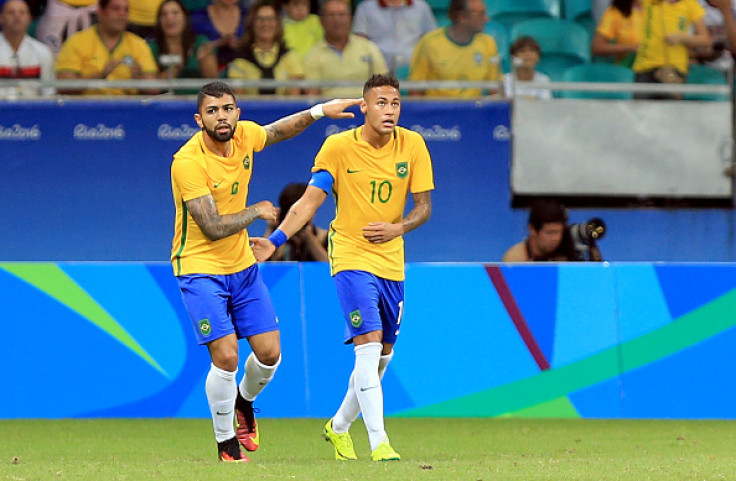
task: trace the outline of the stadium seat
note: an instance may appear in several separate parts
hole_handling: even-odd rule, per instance
[[[595,33],[596,25],[592,15],[591,0],[563,0],[563,18],[577,23],[584,27],[588,33],[591,39]]]
[[[510,72],[510,54],[509,50],[510,46],[509,39],[509,34],[507,28],[501,23],[493,21],[489,21],[485,26],[484,31],[495,39],[500,57],[501,57],[501,65],[503,72]]]
[[[208,0],[182,0],[189,12],[193,12],[191,11],[206,9],[208,4]]]
[[[560,17],[560,0],[485,0],[490,18],[494,21],[502,23],[508,28],[519,22],[533,18],[542,17]]]
[[[446,15],[450,0],[427,0],[428,5],[429,5],[436,17],[441,14]]]
[[[447,12],[441,13],[439,13],[435,12],[435,17],[437,24],[438,27],[445,27],[450,26],[451,22],[450,18],[447,16]]]
[[[537,67],[538,70],[550,76],[553,81],[559,81],[564,71],[573,66],[590,62],[590,37],[584,27],[572,21],[552,18],[541,18],[522,21],[514,25],[511,30],[511,43],[523,36],[530,36],[536,39],[540,46],[542,52],[540,62]]]
[[[563,73],[561,80],[567,82],[589,82],[612,83],[633,83],[634,79],[634,74],[632,70],[628,68],[612,64],[592,63],[578,65],[567,69]],[[612,99],[632,99],[632,92],[600,92],[578,91],[558,91],[557,96],[561,98]]]
[[[591,0],[563,0],[563,11],[564,13],[563,18],[573,21],[578,21],[579,19],[583,19],[592,15],[592,11]]]
[[[692,64],[690,66],[686,82],[688,84],[728,85],[724,72],[712,67],[702,65]],[[684,97],[685,100],[709,100],[724,101],[728,99],[727,95],[719,94],[686,94]]]

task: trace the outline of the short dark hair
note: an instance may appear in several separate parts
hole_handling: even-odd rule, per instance
[[[561,223],[566,224],[568,219],[566,206],[553,199],[536,199],[531,203],[528,223],[537,231],[541,230],[546,223]]]
[[[103,10],[107,8],[111,0],[98,0],[98,7]]]
[[[533,37],[529,36],[521,36],[515,41],[513,43],[510,48],[510,53],[513,57],[521,49],[530,47],[534,49],[538,53],[541,55],[541,48],[539,44]]]
[[[468,0],[451,0],[448,7],[447,14],[448,17],[454,24],[457,20],[458,14],[464,12],[468,10]]]
[[[230,86],[221,81],[215,81],[204,85],[200,90],[197,97],[197,112],[200,112],[203,101],[205,97],[209,96],[217,98],[221,98],[225,95],[230,95],[235,99],[234,93]]]
[[[298,200],[299,200],[306,190],[308,185],[305,183],[290,183],[285,186],[280,193],[278,201],[279,209],[279,223],[283,221],[292,205]]]
[[[365,83],[363,89],[363,95],[365,98],[365,95],[370,89],[382,86],[390,86],[399,89],[399,80],[392,74],[388,73],[386,74],[373,74]]]

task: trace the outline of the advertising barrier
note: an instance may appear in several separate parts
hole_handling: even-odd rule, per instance
[[[406,304],[395,356],[383,379],[387,414],[394,416],[509,416],[607,418],[736,418],[736,377],[733,367],[733,346],[736,342],[736,264],[676,264],[628,263],[512,265],[471,263],[455,264],[412,263],[407,265]],[[210,362],[205,348],[197,345],[170,266],[166,263],[0,263],[1,315],[9,329],[0,341],[1,418],[174,417],[210,417],[203,388]],[[344,322],[326,263],[279,263],[260,266],[280,319],[283,359],[276,376],[255,402],[264,417],[330,417],[341,402],[353,364],[352,346],[343,345]],[[27,376],[28,358],[43,376]],[[242,342],[240,374],[250,348]]]

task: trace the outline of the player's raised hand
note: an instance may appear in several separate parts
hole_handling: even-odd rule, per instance
[[[254,237],[250,239],[252,249],[257,262],[263,262],[270,258],[275,251],[275,247],[273,243],[269,240],[265,238],[261,237]]]
[[[337,119],[354,118],[355,114],[352,112],[345,112],[346,109],[352,106],[359,105],[363,99],[334,99],[322,104],[322,107],[324,115],[330,118]]]
[[[373,222],[362,228],[362,233],[365,239],[372,243],[377,244],[384,243],[402,235],[402,226],[399,224],[395,224],[384,222]]]
[[[278,215],[278,210],[271,202],[266,200],[253,205],[252,207],[257,208],[259,211],[258,218],[272,222],[276,220]]]

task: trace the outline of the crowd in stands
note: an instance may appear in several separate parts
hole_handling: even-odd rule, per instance
[[[687,81],[692,65],[724,70],[732,66],[731,46],[736,46],[736,25],[732,0],[538,0],[539,8],[534,10],[535,0],[520,2],[500,0],[362,0],[355,4],[339,0],[0,0],[0,78],[83,79],[224,78],[252,80],[267,79],[324,81],[324,88],[283,87],[240,90],[245,94],[310,94],[331,97],[360,96],[360,88],[329,85],[329,81],[362,81],[374,73],[393,72],[401,79],[416,81],[453,80],[494,82],[498,88],[433,89],[410,92],[415,95],[472,97],[493,94],[550,99],[549,89],[517,87],[517,81],[532,81],[537,85],[552,81],[569,80],[571,66],[603,65],[606,72],[625,68],[633,81],[651,83],[681,83]],[[61,93],[110,94],[142,93],[131,89],[89,89]],[[629,77],[622,75],[609,79],[616,82]]]

